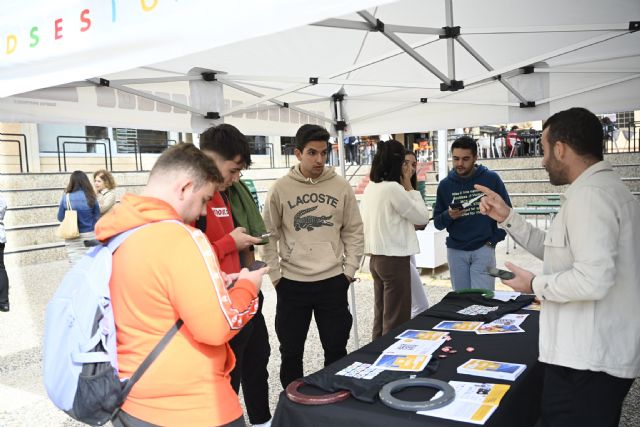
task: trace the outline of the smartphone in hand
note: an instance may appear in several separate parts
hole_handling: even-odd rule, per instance
[[[266,263],[262,261],[257,260],[247,267],[249,271],[253,271],[258,270],[262,268],[267,266],[267,264]]]
[[[460,210],[464,208],[462,203],[460,202],[453,202],[448,206],[453,210]]]
[[[261,239],[262,241],[256,245],[263,245],[267,243],[268,243],[268,238],[273,234],[270,232],[266,232],[266,233],[258,235],[254,235],[252,236]]]
[[[490,276],[497,277],[504,280],[510,280],[514,278],[515,277],[514,273],[511,272],[507,270],[504,270],[492,267],[488,267],[486,271],[486,273],[490,275]]]

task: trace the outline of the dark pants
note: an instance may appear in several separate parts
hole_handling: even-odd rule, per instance
[[[303,365],[304,347],[312,315],[314,315],[324,353],[324,367],[347,355],[346,347],[352,323],[352,317],[349,311],[347,292],[349,286],[349,282],[345,275],[341,274],[331,278],[315,282],[302,282],[290,280],[283,277],[276,286],[277,296],[277,301],[275,327],[280,344],[281,361],[280,380],[284,389],[292,381],[303,377]]]
[[[123,411],[119,411],[115,418],[111,421],[114,427],[160,427],[160,426],[146,422],[130,415]],[[243,417],[241,417],[231,422],[224,425],[217,427],[247,427]]]
[[[357,145],[353,144],[347,144],[349,145],[345,145],[345,150],[346,158],[346,162],[359,163],[358,161],[357,150],[358,150]]]
[[[542,427],[618,427],[623,401],[634,380],[615,377],[605,373],[585,370],[579,370],[555,365],[545,364],[545,372],[542,401]]]
[[[231,385],[237,394],[241,384],[243,393],[246,410],[251,424],[261,424],[271,420],[271,413],[269,407],[269,396],[268,371],[267,367],[270,355],[270,349],[268,332],[262,310],[264,298],[263,294],[259,291],[259,308],[255,315],[229,343],[236,357],[236,364],[234,369],[231,373]]]
[[[392,329],[411,319],[411,281],[410,256],[400,257],[394,256],[372,255],[370,259],[370,271],[372,275],[374,284],[374,323],[372,333],[372,340],[378,338]]]
[[[0,303],[4,304],[9,302],[9,282],[7,273],[5,267],[4,261],[4,257],[5,243],[0,243]]]

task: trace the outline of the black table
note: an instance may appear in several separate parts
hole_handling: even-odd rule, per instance
[[[456,349],[457,353],[439,361],[438,371],[430,377],[446,381],[452,380],[472,382],[503,383],[511,386],[497,409],[484,425],[494,427],[533,426],[539,419],[543,372],[541,364],[537,362],[538,346],[539,313],[535,311],[521,310],[529,315],[521,326],[527,332],[512,334],[478,335],[473,332],[449,332],[453,339],[444,345],[449,345]],[[378,399],[374,404],[358,401],[352,397],[336,404],[317,406],[302,405],[290,401],[283,392],[280,396],[273,420],[272,427],[327,427],[374,427],[449,426],[474,425],[445,419],[420,415],[415,413],[395,410],[383,405]],[[355,362],[372,363],[384,349],[394,342],[396,336],[406,329],[430,329],[444,319],[427,316],[429,310],[371,343],[335,362],[340,368],[348,366]],[[513,382],[483,377],[457,374],[456,368],[471,358],[526,364],[528,368]],[[406,400],[426,400],[436,392],[429,389],[410,388],[393,395]],[[318,388],[303,385],[299,391],[309,394],[324,394]],[[470,353],[465,350],[469,345],[476,350]]]

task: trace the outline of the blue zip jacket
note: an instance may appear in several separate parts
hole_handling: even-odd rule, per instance
[[[81,189],[68,194],[70,194],[71,208],[77,211],[79,233],[94,232],[95,225],[100,217],[100,211],[98,202],[96,201],[93,208],[89,207],[87,201],[85,194]],[[59,221],[63,221],[66,208],[66,192],[62,198],[59,205],[59,209],[57,217]]]
[[[496,221],[479,213],[479,199],[466,209],[465,215],[454,221],[448,213],[449,206],[453,201],[463,203],[481,194],[480,192],[474,189],[474,184],[481,184],[498,193],[509,206],[511,206],[510,198],[502,181],[498,174],[481,165],[477,165],[474,174],[467,178],[460,177],[453,169],[438,185],[436,203],[434,210],[434,226],[440,230],[446,228],[449,234],[446,240],[447,248],[468,251],[476,250],[489,242],[492,246],[505,239],[506,232],[498,228]]]

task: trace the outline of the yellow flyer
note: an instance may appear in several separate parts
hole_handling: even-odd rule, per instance
[[[399,371],[422,371],[426,366],[431,358],[431,355],[401,355],[383,354],[371,365],[381,369]]]
[[[454,331],[473,332],[477,330],[484,322],[470,321],[442,321],[432,328],[438,330]]]

